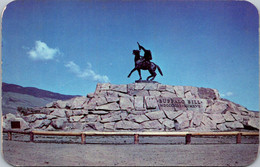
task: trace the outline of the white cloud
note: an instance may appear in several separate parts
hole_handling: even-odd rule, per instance
[[[52,48],[48,47],[46,43],[39,41],[35,41],[35,47],[30,49],[27,53],[28,53],[29,57],[34,60],[49,60],[54,59],[54,57],[58,56],[60,53],[59,49],[55,48]]]
[[[232,96],[234,94],[232,92],[228,92],[227,91],[226,96]]]
[[[233,95],[233,92],[229,92],[231,91],[221,94],[223,93],[220,93],[221,98],[222,97],[229,97]]]
[[[95,81],[102,82],[109,82],[109,78],[105,75],[96,74],[92,69],[92,67],[91,63],[87,63],[87,65],[88,65],[86,69],[82,70],[81,69],[79,66],[72,61],[71,61],[66,64],[65,63],[65,67],[69,68],[71,72],[73,72],[77,77],[82,78],[87,78]]]

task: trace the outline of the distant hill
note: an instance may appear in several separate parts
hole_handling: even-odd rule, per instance
[[[44,106],[49,103],[53,101],[70,99],[79,95],[66,95],[40,89],[32,87],[23,87],[18,85],[5,83],[2,83],[2,108],[3,114],[10,113],[16,113],[17,107],[29,107],[27,108],[33,107],[37,107]]]
[[[74,95],[65,95],[44,90],[33,87],[23,87],[18,85],[5,83],[3,81],[2,87],[2,91],[5,92],[11,92],[23,94],[30,95],[35,97],[44,98],[51,98],[55,99],[64,100],[70,99],[76,96]]]

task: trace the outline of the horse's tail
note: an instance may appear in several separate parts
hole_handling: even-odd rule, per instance
[[[160,74],[163,76],[163,74],[159,66],[157,64],[156,66]]]

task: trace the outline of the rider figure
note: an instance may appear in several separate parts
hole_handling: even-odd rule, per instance
[[[147,50],[137,42],[138,46],[139,46],[139,50],[143,49],[142,50],[144,51],[144,55],[145,63],[150,64],[150,60],[152,60],[152,55],[150,50]]]

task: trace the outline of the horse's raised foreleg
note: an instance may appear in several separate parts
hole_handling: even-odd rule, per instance
[[[134,71],[138,69],[135,68],[129,73],[128,78],[129,78]]]

